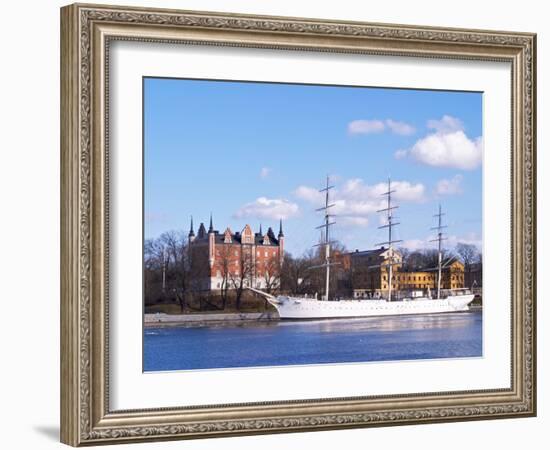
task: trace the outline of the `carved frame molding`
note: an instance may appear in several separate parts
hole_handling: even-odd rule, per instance
[[[536,348],[535,333],[536,239],[535,132],[536,38],[534,34],[303,19],[76,4],[61,9],[61,168],[62,174],[61,329],[61,433],[62,441],[73,446],[134,441],[318,430],[327,429],[510,417],[533,416],[536,412]],[[512,385],[510,389],[295,401],[131,411],[110,411],[108,393],[108,119],[108,72],[109,42],[127,40],[294,50],[413,56],[417,57],[509,61],[512,68],[512,254]]]

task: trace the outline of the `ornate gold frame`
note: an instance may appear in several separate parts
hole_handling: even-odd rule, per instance
[[[75,4],[61,9],[61,356],[61,441],[74,446],[152,440],[207,437],[465,420],[533,416],[536,411],[535,305],[536,291],[535,128],[536,38],[534,34],[334,21]],[[108,282],[107,257],[108,123],[106,69],[110,41],[117,39],[317,51],[507,61],[512,67],[512,283],[512,386],[508,389],[477,391],[416,394],[366,398],[328,399],[131,411],[110,411],[108,394],[108,303],[106,295]]]

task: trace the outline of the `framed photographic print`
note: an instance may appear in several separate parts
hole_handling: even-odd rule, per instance
[[[536,212],[535,207],[535,38],[534,34],[105,6],[77,4],[61,9],[62,313],[62,441],[71,445],[97,444],[527,416],[536,414],[535,289]]]

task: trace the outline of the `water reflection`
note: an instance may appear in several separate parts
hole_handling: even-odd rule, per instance
[[[482,356],[482,312],[476,312],[407,316],[297,321],[245,322],[220,322],[206,326],[146,328],[144,334],[144,367],[146,371],[268,366],[371,361],[381,361]]]

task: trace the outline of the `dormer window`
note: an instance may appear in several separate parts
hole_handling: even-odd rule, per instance
[[[241,242],[244,244],[253,244],[254,242],[254,235],[249,225],[247,224],[244,228],[242,232],[242,237]]]
[[[228,244],[232,243],[232,234],[230,229],[229,227],[225,230],[224,235],[224,243]]]

